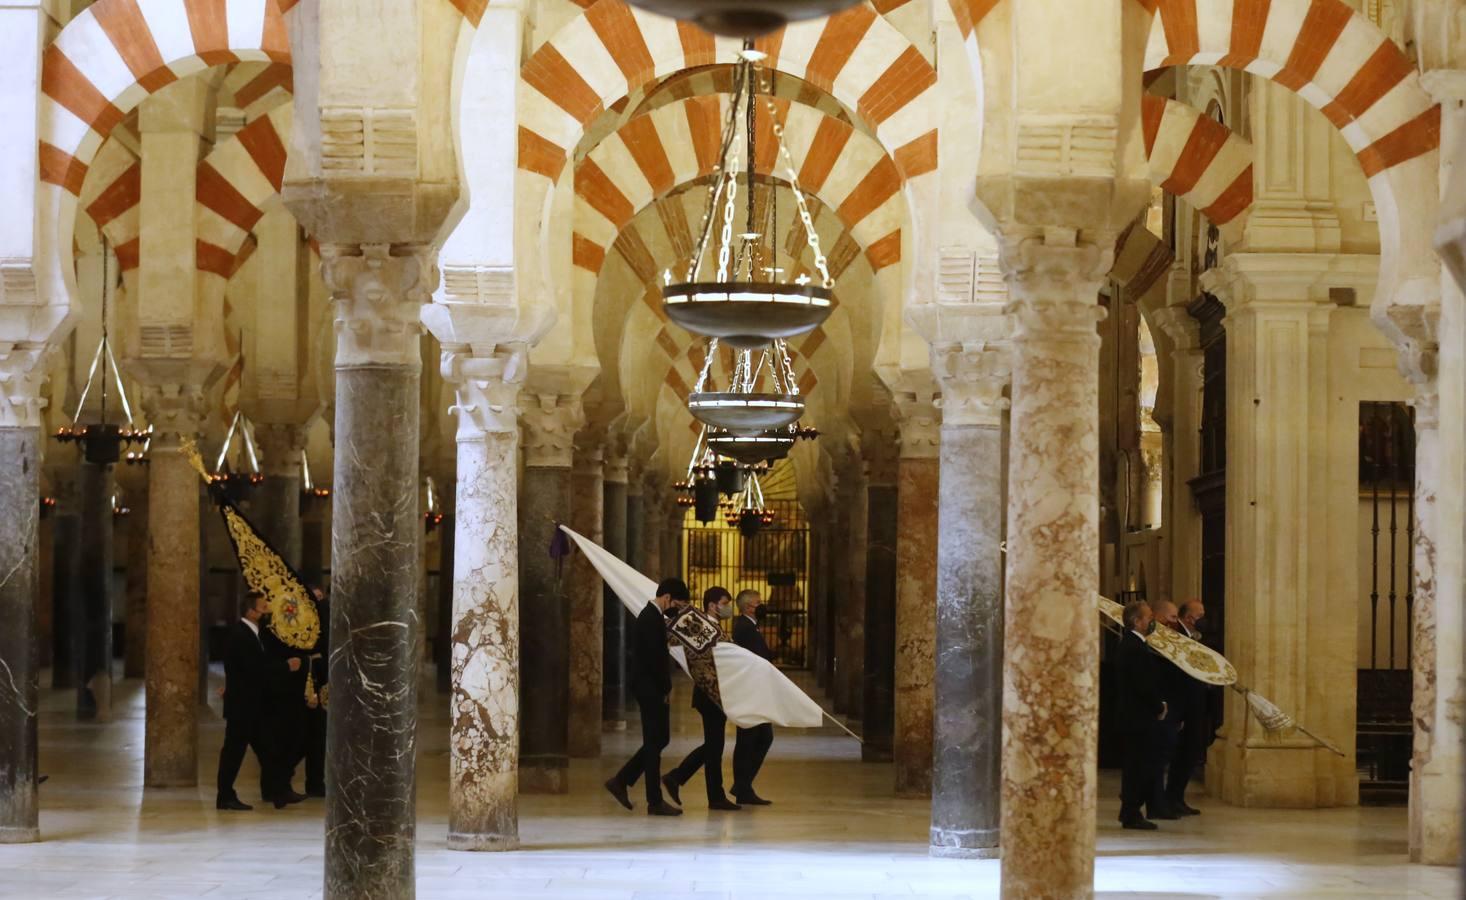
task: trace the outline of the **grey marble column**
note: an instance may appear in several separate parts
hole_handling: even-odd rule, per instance
[[[663,569],[662,549],[663,541],[662,525],[664,520],[660,510],[661,492],[650,484],[645,484],[640,500],[640,515],[638,519],[640,526],[636,531],[641,550],[641,571],[655,582],[667,577]]]
[[[75,652],[73,626],[79,601],[81,536],[80,506],[75,466],[69,463],[52,470],[51,477],[57,503],[51,515],[53,539],[53,572],[51,689],[69,689],[75,686]]]
[[[552,558],[548,552],[558,524],[571,522],[573,437],[584,419],[578,396],[544,393],[524,402],[524,480],[521,486],[519,552],[521,607],[533,613],[524,617],[521,632],[522,709],[520,787],[522,792],[561,794],[569,791],[570,629],[569,560]]]
[[[644,521],[643,495],[640,482],[629,477],[626,488],[626,551],[625,560],[635,568],[650,577],[646,563],[643,535]]]
[[[867,550],[865,562],[864,659],[862,670],[862,760],[869,762],[892,762],[894,716],[897,510],[896,466],[896,440],[894,435],[867,430],[864,438],[867,473]]]
[[[1003,385],[1002,360],[997,351],[968,354],[958,350],[932,354],[943,381],[937,537],[934,749],[930,854],[937,857],[992,858],[999,855],[1003,608],[1001,543],[1004,523],[1001,415]]]
[[[625,713],[627,696],[626,669],[626,639],[629,617],[620,601],[610,589],[602,585],[603,621],[602,641],[603,656],[602,721],[604,726],[620,731],[626,727]],[[603,545],[608,552],[625,561],[631,561],[628,545],[628,473],[625,455],[612,454],[606,458],[603,487]]]
[[[868,549],[868,500],[864,476],[859,460],[855,459],[842,478],[841,491],[847,524],[846,542],[841,545],[848,548],[848,555],[838,560],[839,564],[845,571],[845,590],[837,607],[838,658],[836,672],[836,709],[855,719],[863,715],[864,703],[863,699],[865,658],[866,564]]]
[[[37,538],[39,514],[40,434],[38,408],[31,415],[7,416],[0,424],[0,492],[0,522],[4,522],[4,539],[0,541],[0,640],[0,844],[32,842],[39,839],[37,788],[37,712],[39,700],[36,638]]]
[[[903,405],[901,412],[901,455],[898,465],[898,494],[896,567],[897,583],[895,626],[895,721],[894,732],[895,792],[898,797],[931,797],[932,789],[935,659],[940,490],[939,415],[933,405],[913,402]]]
[[[81,503],[80,601],[77,618],[72,623],[76,637],[75,654],[77,701],[77,717],[83,720],[110,721],[112,714],[112,629],[113,609],[111,583],[113,560],[113,482],[111,465],[82,462],[80,466],[79,490]]]
[[[418,480],[420,377],[419,312],[437,283],[434,252],[425,246],[322,244],[322,270],[333,300],[337,337],[332,549],[331,648],[325,841],[325,896],[331,900],[413,897],[414,891],[416,710],[418,563]]]
[[[599,574],[582,553],[576,552],[570,558],[568,568],[570,655],[570,689],[568,751],[573,758],[594,759],[600,757],[603,678],[604,587]],[[572,475],[571,528],[597,543],[604,545],[604,462],[600,446],[577,449]]]
[[[127,502],[130,512],[124,532],[126,540],[126,573],[125,590],[126,594],[124,668],[123,677],[129,679],[146,677],[147,602],[148,590],[147,570],[148,560],[148,521],[149,515],[147,466],[130,466],[144,471],[129,473],[133,488],[127,493]]]
[[[301,426],[290,424],[260,424],[255,431],[259,442],[264,481],[255,491],[252,502],[257,511],[253,521],[273,547],[298,571],[302,564],[303,540],[303,524],[301,516],[301,499],[302,479],[301,452],[305,445],[305,433]]]
[[[452,580],[451,664],[452,668],[449,845],[450,850],[513,850],[519,845],[517,804],[520,742],[520,551],[518,508],[519,383],[523,376],[523,354],[514,351],[475,355],[467,345],[444,343],[442,372],[455,391],[454,411],[458,418],[454,535],[443,547],[453,547],[451,575],[445,567],[440,577]]]

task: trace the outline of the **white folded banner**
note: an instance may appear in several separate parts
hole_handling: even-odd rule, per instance
[[[823,725],[823,710],[770,662],[731,642],[721,641],[713,647],[723,711],[735,726],[748,727],[768,723],[789,727],[814,728]],[[657,584],[597,544],[562,525],[562,530],[569,535],[634,618],[655,596]],[[687,664],[683,648],[675,645],[669,651],[681,668],[687,672]]]

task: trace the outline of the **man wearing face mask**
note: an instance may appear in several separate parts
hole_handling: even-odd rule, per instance
[[[1170,759],[1168,778],[1165,790],[1171,811],[1179,815],[1199,815],[1200,811],[1185,803],[1185,793],[1191,777],[1196,768],[1204,759],[1212,734],[1211,718],[1208,707],[1207,686],[1193,679],[1187,678],[1185,703],[1179,736]],[[1179,633],[1193,640],[1201,640],[1199,623],[1206,613],[1201,600],[1191,599],[1182,603],[1173,628]]]
[[[724,792],[722,764],[727,716],[695,683],[692,698],[692,705],[700,714],[703,727],[703,744],[691,751],[683,761],[663,778],[663,782],[674,802],[681,805],[680,789],[701,767],[704,771],[709,810],[735,811],[741,809],[739,805],[730,801]],[[702,601],[702,612],[709,618],[724,621],[733,618],[733,597],[724,587],[714,586],[705,591]]]
[[[741,805],[765,806],[772,803],[758,796],[753,789],[753,782],[762,766],[773,740],[773,726],[765,723],[748,728],[737,728],[733,760],[734,782],[732,787],[733,801]],[[752,589],[741,591],[736,600],[738,614],[733,627],[733,641],[739,646],[768,660],[772,660],[772,654],[757,624],[757,612],[762,603],[761,595]]]
[[[1159,685],[1157,659],[1144,639],[1154,621],[1151,609],[1145,601],[1134,601],[1124,608],[1123,620],[1124,628],[1117,654],[1116,665],[1118,680],[1119,715],[1124,751],[1122,772],[1120,822],[1125,829],[1155,830],[1159,827],[1141,815],[1141,807],[1150,799],[1160,761],[1157,752],[1157,736],[1167,710]]]

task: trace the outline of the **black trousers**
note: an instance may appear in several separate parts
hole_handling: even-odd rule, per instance
[[[1196,768],[1204,759],[1210,734],[1210,721],[1204,711],[1199,709],[1185,718],[1171,757],[1166,785],[1166,796],[1174,809],[1184,804],[1187,787]]]
[[[754,794],[753,782],[761,768],[773,741],[773,728],[771,724],[766,723],[748,728],[737,728],[736,733],[736,740],[733,758],[733,766],[734,778],[732,788],[734,802],[747,795]]]
[[[616,779],[627,786],[634,785],[638,778],[646,776],[645,792],[648,805],[655,806],[663,802],[661,779],[661,752],[670,742],[670,714],[667,694],[654,691],[635,690],[634,694],[640,711],[642,738],[642,745],[617,774]]]
[[[669,778],[682,785],[694,776],[700,767],[704,770],[708,802],[727,800],[723,785],[722,761],[725,744],[725,732],[727,717],[717,705],[710,701],[695,704],[701,716],[703,729],[703,743],[688,754],[684,760],[669,773]]]
[[[262,723],[258,717],[237,717],[226,719],[225,739],[220,752],[217,776],[217,799],[222,800],[238,799],[234,784],[248,748],[253,750],[260,767],[262,793],[266,793],[277,777],[274,757]]]
[[[1183,724],[1180,715],[1172,714],[1158,724],[1154,740],[1152,772],[1152,786],[1147,798],[1146,811],[1151,816],[1172,812],[1172,803],[1167,792],[1167,771],[1175,755],[1180,739]]]
[[[1124,822],[1141,818],[1141,807],[1151,800],[1157,777],[1159,758],[1156,752],[1162,723],[1158,721],[1139,728],[1123,732],[1124,753],[1122,769],[1120,821]]]
[[[305,785],[308,793],[325,793],[325,783],[326,734],[328,714],[326,708],[307,709],[306,720],[305,772]]]
[[[268,698],[264,716],[267,722],[266,730],[274,759],[274,779],[262,786],[265,801],[272,800],[275,796],[291,791],[296,768],[306,754],[306,709],[303,692],[299,695],[273,695]]]

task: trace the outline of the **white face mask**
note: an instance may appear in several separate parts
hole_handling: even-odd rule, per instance
[[[717,606],[717,614],[719,619],[726,620],[733,618],[734,614],[734,607],[730,604],[721,604]]]

